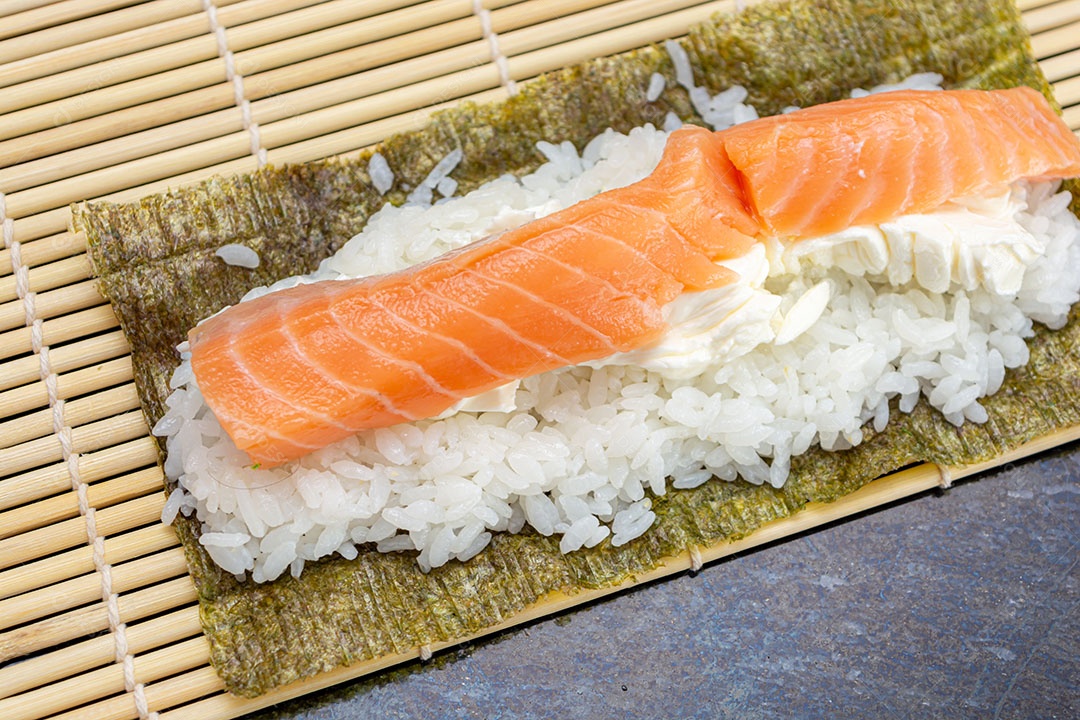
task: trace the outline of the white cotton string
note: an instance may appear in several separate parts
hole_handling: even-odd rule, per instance
[[[16,241],[11,244],[9,249],[17,295],[23,302],[24,322],[26,326],[31,327],[35,324],[36,312],[36,293],[30,290],[29,281],[29,269],[23,262],[21,258],[21,243]],[[32,335],[32,342],[35,340]]]
[[[101,583],[101,596],[106,610],[109,628],[115,644],[115,655],[117,663],[123,663],[125,688],[134,694],[140,719],[145,719],[156,716],[149,713],[142,687],[135,682],[133,657],[128,653],[125,626],[121,621],[118,597],[112,588],[111,567],[105,558],[104,538],[99,535],[96,523],[96,513],[89,500],[87,483],[82,480],[79,465],[79,454],[74,446],[72,431],[65,421],[65,401],[59,395],[58,376],[51,364],[50,348],[45,343],[42,320],[36,316],[35,293],[29,289],[28,268],[21,258],[21,244],[14,240],[13,220],[6,217],[6,206],[0,193],[0,220],[3,224],[4,243],[10,252],[17,293],[23,303],[26,324],[30,331],[31,348],[39,360],[39,373],[46,389],[54,433],[58,440],[80,515],[84,518],[87,540],[92,549],[92,559]]]
[[[225,28],[218,22],[217,9],[212,0],[203,0],[203,8],[207,15],[211,31],[215,38],[219,55],[224,62],[227,81],[231,84],[235,103],[241,114],[242,126],[249,135],[251,154],[256,158],[259,168],[267,164],[267,152],[261,145],[261,138],[258,123],[253,122],[249,102],[245,97],[242,74],[237,70],[233,53],[229,48]]]
[[[156,718],[158,714],[149,712],[142,685],[135,683],[134,659],[128,651],[125,625],[121,622],[118,598],[112,587],[111,567],[105,560],[104,539],[97,533],[95,509],[90,504],[87,485],[81,478],[78,453],[74,447],[71,428],[67,426],[64,413],[66,404],[59,394],[58,377],[51,364],[50,349],[45,343],[42,320],[36,316],[36,293],[30,290],[28,266],[23,262],[20,243],[14,238],[14,220],[6,216],[6,197],[0,192],[0,219],[4,247],[9,249],[17,296],[23,303],[25,325],[29,328],[32,351],[38,356],[40,376],[46,388],[49,407],[51,411],[53,431],[60,445],[62,455],[77,502],[79,513],[84,518],[88,543],[92,549],[92,559],[101,583],[101,590],[111,634],[114,639],[116,661],[123,664],[125,688],[133,694],[140,719]]]
[[[6,217],[6,197],[0,192],[0,225],[2,223],[4,247],[9,250],[17,297],[22,301],[25,325],[31,328],[31,340],[35,353],[40,349],[41,335],[40,326],[35,335],[36,301],[36,293],[30,290],[29,277],[29,269],[21,258],[21,243],[14,239],[14,230],[13,219]]]
[[[14,232],[13,224],[6,214],[6,195],[0,191],[0,220],[3,224],[3,240],[5,248],[10,248],[14,243]]]
[[[690,566],[691,572],[697,573],[703,566],[703,559],[699,548],[695,545],[690,545],[688,549],[690,561]]]
[[[499,73],[500,82],[511,97],[518,93],[517,85],[510,75],[508,60],[501,50],[498,39],[498,34],[493,31],[490,14],[488,10],[483,7],[482,0],[473,0],[473,13],[479,20],[481,24],[482,34],[488,45],[490,56]]]
[[[952,473],[948,466],[940,464],[937,464],[937,468],[940,476],[939,486],[943,489],[948,489],[952,486],[953,480]]]

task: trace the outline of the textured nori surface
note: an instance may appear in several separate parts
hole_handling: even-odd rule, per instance
[[[452,563],[423,575],[410,555],[363,552],[354,562],[337,559],[308,564],[300,580],[288,577],[263,585],[239,581],[217,569],[197,543],[197,522],[179,520],[214,665],[231,691],[247,696],[344,664],[472,634],[503,620],[551,591],[610,586],[647,570],[692,545],[712,545],[743,536],[768,521],[791,514],[810,501],[831,501],[890,471],[921,460],[953,464],[989,459],[1027,440],[1080,421],[1076,343],[1080,329],[1074,319],[1064,331],[1038,334],[1028,368],[1010,375],[1003,389],[986,404],[991,421],[957,430],[924,404],[854,450],[838,453],[812,452],[794,462],[792,477],[783,490],[718,481],[656,499],[657,524],[643,538],[618,549],[606,544],[563,557],[556,541],[529,533],[497,536],[489,548],[468,563]],[[132,346],[137,386],[150,424],[160,417],[177,357],[174,348],[199,319],[238,299],[248,287],[310,270],[358,230],[383,201],[368,183],[365,153],[354,159],[266,169],[120,205],[97,203],[75,207],[75,225],[86,233],[94,268]],[[1048,93],[1013,5],[999,0],[974,2],[801,0],[764,5],[698,26],[684,42],[699,80],[715,92],[737,83],[749,88],[749,101],[763,113],[838,99],[851,87],[867,87],[922,71],[941,71],[948,86],[993,88],[1027,84]],[[580,146],[609,126],[622,130],[647,122],[660,123],[669,110],[693,121],[694,114],[663,49],[651,47],[595,61],[544,76],[508,102],[484,106],[465,105],[439,116],[423,131],[389,139],[380,148],[398,175],[390,197],[399,201],[447,151],[460,146],[466,158],[454,173],[464,192],[504,172],[525,173],[543,162],[534,142],[569,140]],[[259,252],[263,264],[255,271],[226,266],[212,252],[226,242],[243,242]],[[669,89],[653,104],[643,95],[654,70],[667,76]]]

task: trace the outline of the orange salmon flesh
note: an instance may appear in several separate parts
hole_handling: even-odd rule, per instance
[[[1080,176],[1080,143],[1040,94],[1026,87],[1003,91],[899,91],[837,102],[745,123],[719,133],[688,126],[671,134],[658,167],[646,178],[402,272],[355,280],[333,280],[296,286],[241,303],[201,323],[189,333],[192,369],[204,398],[236,445],[254,461],[270,467],[294,459],[360,431],[435,416],[462,400],[520,378],[648,346],[666,332],[663,307],[683,293],[720,288],[739,278],[717,262],[740,257],[765,237],[806,238],[934,209],[951,199],[984,193],[1020,180]]]

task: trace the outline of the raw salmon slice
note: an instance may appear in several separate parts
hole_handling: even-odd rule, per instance
[[[206,402],[237,445],[255,461],[270,466],[291,460],[362,430],[436,415],[461,400],[523,377],[645,346],[665,332],[663,306],[683,293],[725,286],[738,276],[713,261],[740,256],[752,245],[759,226],[739,195],[736,174],[715,134],[696,127],[673,133],[656,172],[635,185],[602,194],[547,217],[474,244],[407,271],[367,279],[302,285],[245,302],[205,321],[190,333],[191,364]]]
[[[979,194],[1020,180],[1080,176],[1080,143],[1037,91],[1021,88],[1003,91],[901,91],[842,101],[747,123],[719,133],[689,127],[672,134],[657,169],[645,180],[599,196],[406,271],[374,278],[303,285],[243,303],[208,320],[190,332],[192,367],[205,400],[236,444],[254,460],[269,465],[289,461],[361,430],[434,416],[458,402],[522,377],[647,346],[666,330],[662,307],[683,293],[725,286],[737,276],[716,262],[743,256],[763,235],[809,237],[937,208],[950,199]]]
[[[771,234],[792,237],[809,237],[835,232],[853,225],[879,223],[904,214],[929,211],[954,198],[977,195],[1020,179],[1044,179],[1080,176],[1080,143],[1042,95],[1029,87],[995,91],[895,91],[815,106],[797,112],[742,124],[720,133],[727,155],[738,171],[740,184],[764,229]]]

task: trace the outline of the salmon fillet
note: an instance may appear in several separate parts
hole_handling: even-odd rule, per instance
[[[200,324],[190,333],[191,363],[205,400],[236,444],[255,461],[270,466],[299,457],[360,430],[434,416],[461,400],[520,378],[642,347],[664,333],[663,306],[684,292],[722,287],[738,277],[714,261],[744,255],[759,227],[736,192],[735,175],[714,133],[695,127],[672,134],[657,171],[640,183],[599,195],[554,214],[402,272],[372,278],[301,285],[242,303]]]
[[[236,444],[255,461],[271,466],[291,460],[362,430],[435,416],[462,400],[520,378],[646,346],[666,330],[662,307],[684,293],[722,287],[737,277],[716,262],[743,256],[763,235],[809,237],[934,209],[951,199],[978,194],[1020,179],[1080,176],[1080,143],[1037,92],[1023,88],[1004,91],[893,92],[834,103],[743,124],[719,133],[688,127],[671,134],[659,165],[650,177],[402,272],[372,278],[301,285],[240,304],[200,324],[189,334],[192,368],[206,402]]]
[[[977,195],[1019,180],[1080,176],[1080,143],[1039,92],[1025,86],[1006,90],[898,91],[830,103],[735,126],[721,133],[727,154],[739,173],[739,182],[762,227],[773,236],[810,237],[839,231],[854,225],[879,223],[904,214],[929,211],[954,198]]]

